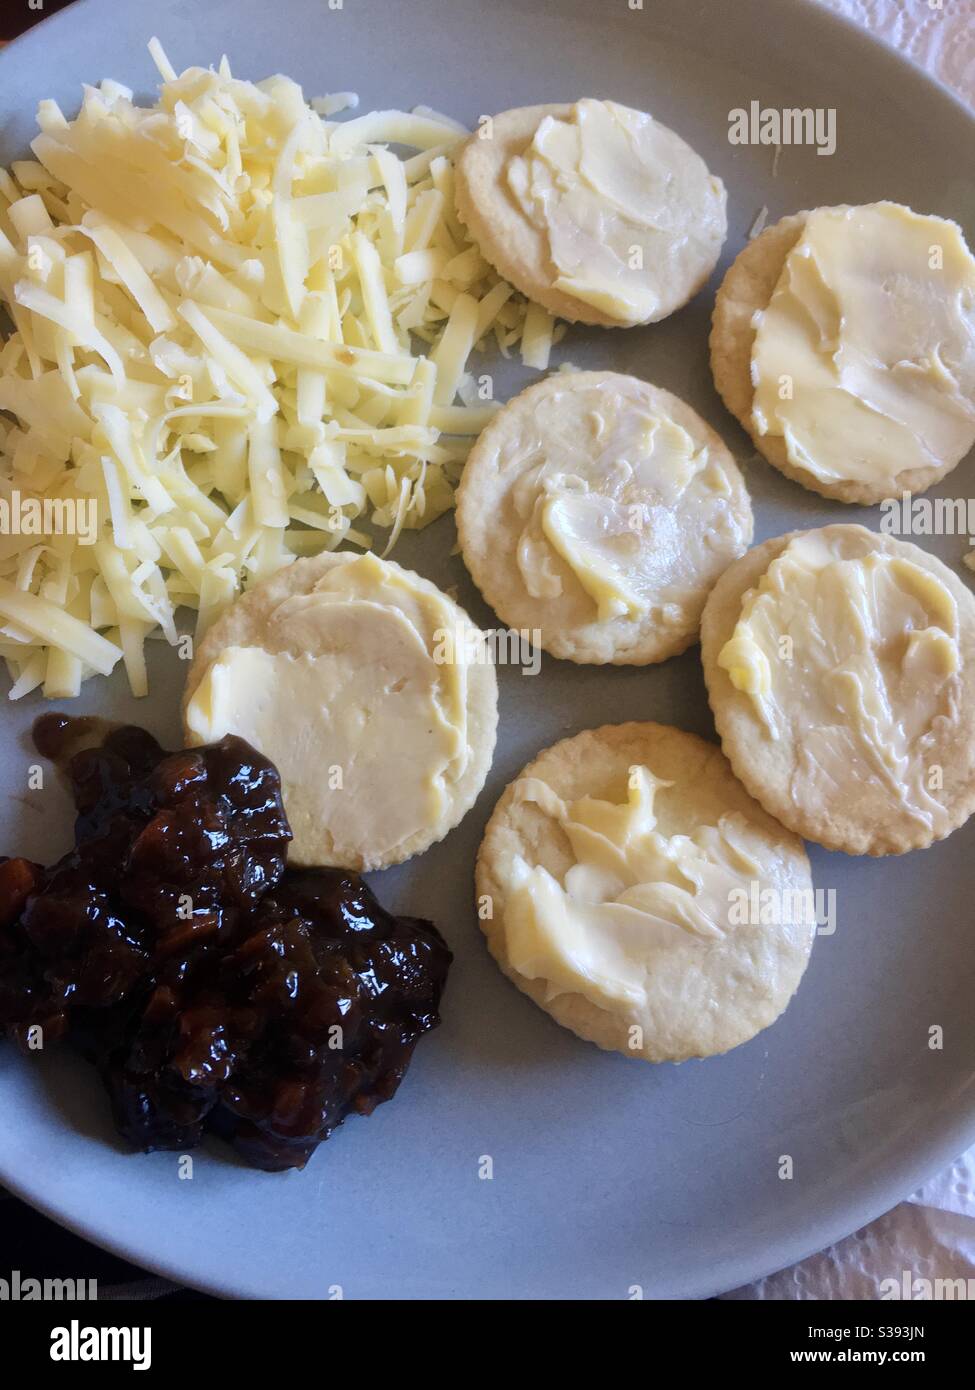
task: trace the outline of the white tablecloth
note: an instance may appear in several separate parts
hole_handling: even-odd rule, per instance
[[[825,7],[850,18],[924,68],[975,107],[975,0],[819,0]]]
[[[888,1280],[896,1280],[916,1296],[928,1296],[927,1286],[914,1280],[975,1280],[975,1147],[958,1159],[952,1168],[878,1220],[835,1245],[797,1265],[725,1295],[735,1299],[873,1299],[891,1295]],[[870,0],[819,0],[824,5],[855,20],[881,39],[895,47],[975,106],[975,0]]]

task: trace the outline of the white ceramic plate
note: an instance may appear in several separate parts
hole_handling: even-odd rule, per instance
[[[324,1297],[337,1285],[347,1297],[553,1297],[702,1296],[730,1288],[804,1256],[883,1212],[975,1140],[975,960],[971,900],[975,821],[933,850],[890,861],[857,861],[813,849],[815,883],[837,893],[838,929],[819,939],[798,996],[777,1025],[724,1058],[659,1068],[603,1053],[565,1033],[503,979],[485,952],[472,909],[472,864],[480,833],[497,795],[530,756],[559,737],[597,723],[648,717],[712,735],[696,650],[654,669],[598,669],[547,660],[537,678],[502,670],[501,741],[487,790],[460,828],[418,861],[373,878],[385,903],[437,919],[456,955],[440,1030],[422,1043],[399,1096],[368,1120],[351,1120],[299,1174],[268,1175],[244,1169],[216,1143],[198,1155],[192,1181],[179,1181],[174,1155],[134,1156],[116,1144],[98,1080],[80,1060],[51,1058],[35,1066],[0,1047],[0,1181],[76,1231],[170,1277],[230,1295]],[[38,98],[53,96],[74,111],[82,82],[113,76],[148,96],[156,79],[144,43],[157,33],[177,67],[216,62],[223,52],[250,79],[282,70],[303,83],[307,95],[355,88],[365,107],[426,104],[466,121],[512,106],[598,95],[650,110],[688,139],[730,188],[730,234],[721,274],[764,205],[771,220],[802,207],[889,198],[957,219],[975,234],[974,121],[960,105],[908,64],[815,6],[778,0],[649,0],[637,11],[624,0],[346,0],[339,10],[320,0],[84,0],[0,54],[3,162],[26,151]],[[878,526],[879,514],[822,502],[758,460],[710,386],[706,345],[714,284],[664,325],[632,331],[571,330],[555,359],[639,374],[687,398],[721,433],[746,466],[762,537],[839,518]],[[0,848],[50,860],[68,845],[69,813],[60,790],[26,794],[27,732],[39,700],[0,709],[4,788]],[[756,99],[766,106],[836,108],[836,154],[789,147],[774,172],[771,149],[728,144],[728,111]],[[88,685],[79,707],[134,719],[173,741],[182,664],[158,646],[150,700],[129,700],[122,678]],[[494,621],[451,553],[454,523],[448,518],[398,547],[396,558],[444,585],[457,583],[461,600],[486,627]],[[971,457],[936,491],[966,497],[973,485]],[[958,566],[965,539],[922,542]],[[499,395],[511,394],[531,374],[497,371]],[[944,1050],[928,1049],[928,1028],[944,1028]],[[493,1157],[493,1180],[478,1179],[480,1156]],[[793,1156],[793,1180],[780,1180],[780,1155]]]

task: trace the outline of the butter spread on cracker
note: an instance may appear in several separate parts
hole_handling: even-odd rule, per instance
[[[798,242],[789,253],[767,308],[756,313],[751,369],[754,390],[752,421],[757,434],[782,437],[791,462],[824,482],[843,480],[874,484],[906,470],[953,467],[975,443],[975,262],[956,223],[888,202],[856,207],[819,209],[809,214]]]
[[[594,621],[637,620],[651,613],[662,626],[695,628],[710,587],[733,553],[742,551],[749,541],[748,522],[736,504],[733,482],[721,461],[695,442],[681,424],[649,407],[640,383],[622,378],[610,386],[573,386],[540,399],[514,450],[498,461],[501,468],[523,468],[513,490],[514,508],[523,525],[517,544],[517,565],[528,594],[539,599],[558,597],[575,580],[591,601]]]
[[[700,954],[714,948],[734,956],[735,898],[758,884],[781,889],[785,913],[801,925],[809,904],[808,868],[800,874],[783,848],[737,811],[719,816],[716,824],[702,824],[690,834],[664,834],[658,825],[657,797],[673,786],[642,765],[630,769],[624,802],[587,797],[566,804],[543,779],[525,776],[515,786],[515,802],[531,802],[564,830],[573,861],[561,879],[544,867],[514,856],[505,908],[505,934],[509,963],[522,977],[546,981],[546,1002],[561,994],[577,993],[606,1010],[643,1009],[664,975],[680,977]]]
[[[747,695],[772,740],[791,737],[796,762],[792,782],[797,800],[814,791],[824,797],[835,796],[857,779],[877,779],[908,814],[936,832],[944,828],[946,811],[929,786],[928,747],[940,721],[956,719],[961,690],[957,601],[937,575],[904,556],[873,550],[868,532],[831,529],[804,533],[789,543],[742,602],[741,617],[717,658],[736,689]]]
[[[390,854],[444,814],[451,788],[467,765],[467,664],[478,655],[476,643],[456,640],[462,610],[406,572],[368,554],[326,572],[311,592],[286,597],[273,612],[260,646],[228,646],[213,661],[188,703],[185,722],[192,742],[204,745],[234,732],[274,761],[281,775],[287,813],[298,842],[306,838],[330,841],[338,864],[352,860],[365,843],[377,858]]]
[[[508,189],[527,218],[546,233],[556,275],[554,286],[624,324],[653,321],[665,316],[687,297],[688,287],[702,283],[714,265],[726,232],[726,193],[721,180],[710,174],[703,161],[680,137],[647,114],[610,102],[587,99],[575,103],[567,117],[545,116],[526,149],[510,160],[506,172]],[[673,286],[682,286],[682,297],[674,303]]]

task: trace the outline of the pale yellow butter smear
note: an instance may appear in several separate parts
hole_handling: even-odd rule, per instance
[[[662,1018],[681,1011],[681,990],[720,998],[735,974],[735,926],[731,907],[736,895],[758,884],[796,890],[800,917],[809,881],[768,838],[739,813],[722,814],[714,825],[702,825],[689,835],[660,833],[655,806],[657,795],[674,784],[660,780],[645,765],[631,768],[625,803],[585,797],[567,805],[543,780],[527,777],[517,784],[516,800],[533,803],[563,828],[575,859],[561,882],[546,869],[514,857],[504,917],[507,954],[512,967],[525,978],[545,980],[547,1000],[566,993],[578,993],[597,1006],[615,1012],[659,1011]],[[771,950],[767,959],[770,981],[777,967]]]
[[[212,664],[187,705],[186,722],[193,743],[209,743],[230,732],[244,738],[273,761],[281,774],[286,810],[298,842],[307,838],[329,844],[338,863],[353,860],[364,844],[378,860],[442,817],[451,787],[466,768],[468,753],[466,710],[468,653],[463,643],[451,643],[446,661],[443,635],[456,633],[459,611],[449,599],[411,582],[411,576],[368,554],[328,571],[310,593],[287,598],[275,608],[260,646],[229,646]]]
[[[543,398],[519,438],[517,459],[528,463],[513,490],[514,507],[523,524],[517,547],[517,564],[527,592],[536,599],[553,598],[563,594],[564,580],[556,559],[563,561],[591,601],[593,621],[652,616],[663,626],[695,627],[709,589],[732,556],[746,548],[750,523],[733,505],[732,481],[723,465],[673,420],[650,409],[636,382],[633,386],[575,388]],[[501,466],[514,467],[514,455]]]
[[[849,208],[823,208],[810,213],[799,241],[789,253],[768,307],[757,314],[751,365],[754,392],[752,419],[756,432],[783,438],[790,461],[824,482],[844,480],[875,484],[914,468],[947,468],[962,459],[975,442],[975,262],[956,223],[888,202]]]
[[[956,600],[937,576],[909,559],[869,549],[869,541],[854,533],[840,537],[810,532],[790,542],[743,601],[741,617],[717,659],[737,689],[747,694],[772,740],[790,736],[797,760],[792,785],[797,798],[810,790],[835,797],[859,778],[878,778],[898,806],[937,832],[945,822],[945,809],[928,788],[926,750],[936,722],[957,717],[960,683],[959,621]]]
[[[726,232],[726,193],[721,180],[710,174],[702,159],[677,135],[647,114],[614,103],[588,99],[576,102],[567,118],[544,117],[526,151],[508,161],[507,185],[528,219],[545,231],[557,276],[554,286],[623,323],[654,321],[671,312],[703,282],[716,260]]]

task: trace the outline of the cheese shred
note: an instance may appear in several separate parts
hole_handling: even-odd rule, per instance
[[[495,409],[472,395],[471,353],[489,348],[521,349],[525,363],[542,370],[563,328],[501,280],[467,239],[452,207],[453,154],[468,133],[456,122],[425,107],[331,118],[358,105],[354,92],[306,101],[299,85],[280,75],[255,83],[233,77],[228,63],[176,73],[157,38],[148,47],[161,78],[157,104],[141,107],[117,81],[86,87],[79,116],[68,121],[54,102],[41,102],[32,158],[0,171],[0,292],[11,330],[0,348],[0,644],[16,699],[40,688],[48,697],[71,698],[86,678],[124,665],[134,695],[147,693],[146,638],[177,642],[176,609],[196,609],[198,636],[249,583],[294,559],[342,544],[371,545],[359,519],[389,531],[378,547],[388,550],[404,528],[422,528],[449,509],[470,442]]]

